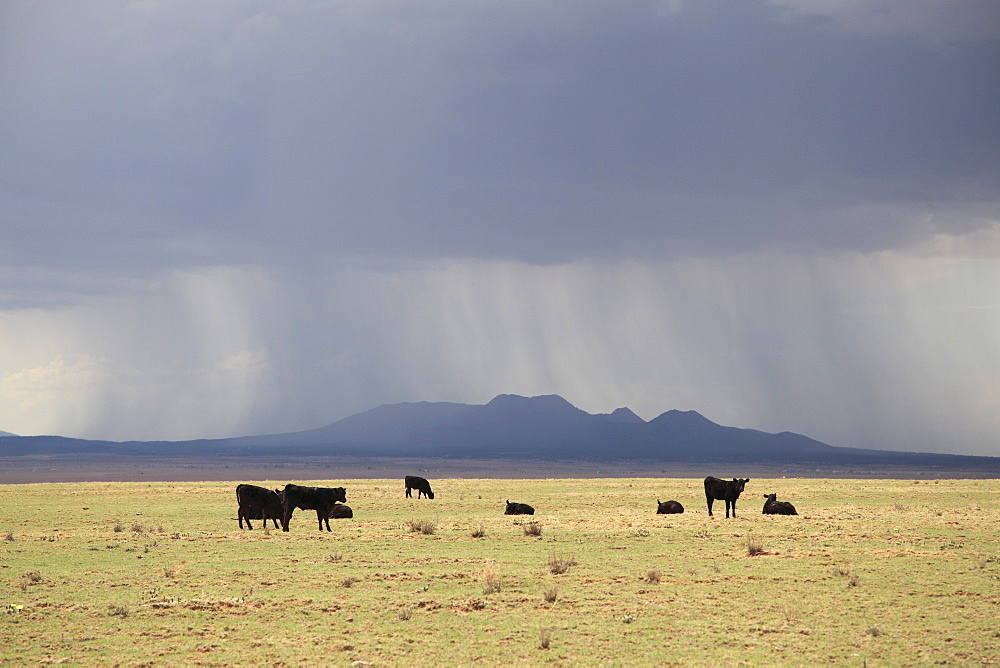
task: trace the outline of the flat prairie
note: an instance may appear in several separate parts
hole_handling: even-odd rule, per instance
[[[238,529],[234,482],[159,482],[47,483],[0,486],[0,663],[437,665],[502,664],[644,665],[823,664],[846,665],[983,664],[1000,662],[1000,525],[996,518],[1000,487],[997,480],[920,480],[752,478],[738,504],[738,518],[726,518],[722,501],[708,517],[701,478],[643,478],[431,479],[436,499],[406,499],[401,478],[293,481],[346,488],[354,519],[331,520],[332,532],[318,531],[316,512],[296,510],[288,533],[255,523],[252,531]],[[764,516],[760,509],[768,492],[797,506],[797,516]],[[506,499],[535,506],[534,516],[503,516]],[[681,501],[684,514],[655,515],[657,499]],[[288,481],[242,480],[274,488]]]

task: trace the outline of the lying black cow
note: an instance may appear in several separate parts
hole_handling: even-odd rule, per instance
[[[712,515],[713,500],[724,500],[726,505],[726,517],[729,518],[730,508],[732,509],[732,516],[736,518],[736,502],[742,492],[744,491],[745,485],[750,479],[734,479],[730,481],[708,476],[704,480],[705,491],[708,509],[708,515]]]
[[[674,500],[671,500],[664,502],[657,501],[658,506],[657,510],[657,514],[679,514],[685,512],[682,504]]]
[[[247,528],[252,530],[251,519],[262,519],[265,526],[268,519],[272,520],[276,529],[278,519],[283,517],[284,513],[281,496],[281,492],[250,484],[239,484],[236,489],[237,500],[239,505],[238,514],[240,528],[243,529],[243,521],[246,520]]]
[[[761,514],[778,515],[798,515],[797,511],[791,503],[776,500],[776,494],[763,495],[766,500]]]
[[[353,510],[348,506],[337,503],[331,507],[328,517],[331,519],[346,519],[353,518]]]
[[[346,488],[309,487],[292,484],[287,484],[284,489],[282,530],[287,532],[294,508],[316,510],[319,524],[319,530],[322,531],[325,520],[327,531],[331,531],[329,524],[329,518],[332,507],[336,502],[346,502]]]
[[[535,511],[533,507],[527,504],[519,503],[513,503],[507,500],[506,503],[505,515],[518,515],[520,514],[533,515]]]
[[[411,489],[418,489],[418,500],[423,495],[430,499],[434,499],[434,494],[431,489],[429,482],[424,478],[416,476],[411,476],[407,475],[404,480],[405,486],[405,497],[411,498]]]

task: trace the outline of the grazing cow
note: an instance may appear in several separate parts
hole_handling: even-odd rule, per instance
[[[528,504],[518,503],[513,503],[508,500],[506,502],[505,515],[520,515],[518,514],[534,515],[534,508]]]
[[[418,500],[423,495],[430,499],[434,500],[434,494],[431,489],[429,482],[425,478],[407,475],[404,480],[405,486],[405,497],[411,498],[411,489],[418,489]]]
[[[333,519],[346,519],[353,518],[353,510],[348,506],[337,503],[331,507],[328,518]]]
[[[682,504],[674,500],[671,500],[664,502],[657,501],[658,506],[656,514],[679,514],[685,512]]]
[[[337,502],[346,502],[346,488],[309,487],[292,484],[287,484],[284,489],[282,530],[286,532],[289,531],[289,523],[295,508],[316,510],[319,524],[319,530],[322,531],[325,520],[327,531],[331,531],[329,524],[329,516],[333,505]]]
[[[726,505],[726,517],[729,518],[730,508],[732,509],[732,516],[736,518],[736,502],[742,492],[744,491],[745,485],[751,479],[737,479],[735,478],[731,481],[723,480],[710,476],[705,478],[704,484],[708,510],[708,515],[712,515],[713,500],[724,500]]]
[[[766,500],[763,507],[762,514],[777,515],[798,515],[797,511],[791,503],[776,500],[776,494],[763,495]]]
[[[272,520],[277,529],[277,519],[283,517],[283,506],[279,490],[270,490],[259,486],[247,484],[239,484],[236,489],[236,495],[239,506],[238,512],[239,526],[243,529],[243,521],[246,520],[247,528],[252,530],[251,519],[262,519],[265,526],[268,519]]]

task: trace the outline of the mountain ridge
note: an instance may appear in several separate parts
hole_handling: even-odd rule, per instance
[[[529,397],[503,393],[483,405],[442,402],[412,402],[384,404],[315,429],[280,434],[180,441],[94,441],[53,436],[0,436],[0,455],[7,456],[96,453],[109,456],[238,457],[269,456],[290,459],[300,456],[329,456],[489,458],[674,461],[849,464],[860,465],[870,463],[918,466],[981,465],[1000,470],[1000,458],[887,451],[833,446],[794,432],[772,433],[717,424],[696,411],[668,410],[647,422],[624,406],[609,414],[589,414],[557,395]]]

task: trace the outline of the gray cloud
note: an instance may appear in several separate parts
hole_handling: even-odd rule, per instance
[[[255,262],[284,246],[297,257],[304,243],[334,255],[483,256],[545,262],[672,248],[728,252],[783,244],[800,248],[880,250],[909,244],[935,231],[950,232],[948,212],[973,207],[997,219],[998,114],[991,94],[1000,84],[998,41],[980,31],[944,50],[889,35],[831,31],[802,15],[761,3],[699,3],[666,13],[657,5],[557,4],[522,7],[483,2],[464,7],[386,3],[211,6],[147,3],[77,7],[67,13],[39,5],[15,5],[6,31],[3,139],[8,261],[26,262],[58,252],[66,262],[102,264],[123,257],[160,266],[203,261],[199,249]],[[851,213],[891,204],[897,214],[854,222]],[[78,254],[80,242],[97,234],[106,244]]]

